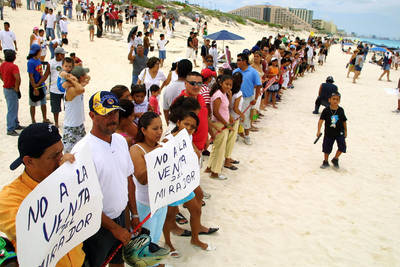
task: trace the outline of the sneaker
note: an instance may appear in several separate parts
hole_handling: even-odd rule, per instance
[[[328,162],[329,161],[325,161],[325,159],[320,167],[322,169],[328,168],[330,166]]]
[[[19,136],[19,135],[14,129],[13,131],[9,131],[8,130],[7,135],[14,136]]]
[[[337,169],[339,168],[338,159],[334,158],[331,160],[331,161],[334,167]]]
[[[319,112],[318,111],[314,111],[311,113],[315,114],[319,114]]]
[[[27,127],[19,125],[14,129],[17,130],[22,130],[26,128]]]
[[[247,145],[251,145],[252,143],[249,136],[245,136],[244,141],[245,144]]]

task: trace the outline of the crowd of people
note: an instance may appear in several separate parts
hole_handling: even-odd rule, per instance
[[[158,26],[173,32],[174,18],[170,17],[167,25],[167,15],[156,11],[143,13],[143,32],[136,29],[129,36],[128,62],[132,65],[132,82],[128,85],[116,85],[108,91],[100,91],[91,96],[89,102],[91,125],[88,134],[85,129],[84,98],[85,88],[90,82],[89,70],[73,52],[68,58],[63,46],[68,44],[67,14],[71,19],[72,0],[64,2],[64,15],[55,15],[52,7],[44,7],[42,21],[45,28],[34,27],[30,40],[30,50],[27,57],[29,81],[29,99],[32,124],[26,128],[20,125],[18,119],[18,100],[20,96],[20,75],[18,67],[14,63],[17,47],[15,35],[8,33],[6,41],[1,40],[6,62],[0,66],[8,108],[7,121],[7,134],[18,137],[19,158],[10,165],[12,171],[23,163],[24,172],[0,192],[0,230],[12,240],[16,240],[15,217],[20,204],[33,188],[66,161],[74,161],[73,155],[89,143],[103,195],[102,226],[97,233],[72,250],[59,261],[68,266],[81,266],[85,260],[92,266],[100,266],[120,243],[126,245],[131,239],[130,231],[146,218],[150,210],[148,191],[148,178],[145,155],[183,130],[190,134],[200,167],[208,156],[205,171],[212,180],[227,180],[229,172],[240,169],[240,160],[232,157],[236,143],[241,140],[247,145],[252,145],[252,133],[260,130],[256,125],[265,116],[264,111],[270,108],[277,109],[287,89],[294,89],[296,80],[315,71],[326,62],[333,39],[311,36],[307,39],[282,35],[265,37],[233,58],[228,47],[224,48],[224,53],[219,54],[216,42],[205,39],[202,46],[198,38],[201,27],[205,33],[207,25],[200,26],[200,19],[196,17],[197,31],[193,28],[187,40],[187,58],[174,61],[167,76],[162,70],[169,41],[162,32],[157,43],[159,57],[148,57],[149,42]],[[211,196],[200,186],[183,199],[159,210],[141,226],[148,229],[152,242],[157,244],[163,234],[170,256],[177,258],[182,256],[173,243],[171,235],[191,237],[190,243],[206,251],[215,250],[215,246],[201,239],[201,235],[211,235],[218,231],[218,227],[207,227],[202,224],[202,208]],[[334,142],[338,143],[338,150],[331,162],[339,169],[338,157],[346,151],[347,121],[343,108],[339,107],[340,95],[331,76],[320,87],[313,114],[319,114],[320,105],[325,106],[318,124],[317,137],[321,135],[321,127],[325,122],[325,134],[323,144],[324,159],[321,168],[326,168]],[[123,11],[112,3],[93,4],[78,1],[76,8],[77,20],[87,20],[92,41],[96,25],[98,38],[103,31],[102,16],[106,19],[104,30],[114,32],[116,27],[122,32],[121,22],[137,24],[138,9],[132,6]],[[353,52],[348,71],[354,66],[354,83],[359,75],[366,55],[364,46]],[[50,104],[54,119],[54,124],[47,118],[46,92],[50,91]],[[112,266],[124,266],[120,251],[111,261]],[[36,123],[35,107],[40,105],[43,123]],[[65,107],[63,123],[59,119],[62,101]],[[189,220],[179,211],[186,207],[191,215]],[[4,23],[5,32],[10,32],[10,24]],[[183,229],[180,225],[189,224],[191,230]],[[202,62],[197,62],[199,49]],[[168,129],[162,128],[164,119]],[[201,71],[194,71],[195,67],[201,67]],[[14,220],[1,220],[6,217]],[[14,203],[10,209],[11,198]],[[46,53],[48,47],[51,55]]]

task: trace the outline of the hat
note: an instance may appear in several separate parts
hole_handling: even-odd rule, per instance
[[[39,30],[39,29],[36,25],[33,29],[33,31]]]
[[[255,45],[257,46],[254,46],[251,50],[252,54],[253,53],[260,50],[259,46]]]
[[[67,19],[67,18],[64,14],[63,16],[62,14],[61,19]]]
[[[289,46],[291,47],[289,48],[295,48],[297,47],[293,44]]]
[[[276,60],[279,60],[275,57],[272,57],[271,59],[271,63],[272,62]]]
[[[21,132],[18,139],[18,148],[20,156],[10,165],[10,169],[14,170],[22,164],[24,156],[29,156],[37,158],[41,156],[47,148],[51,146],[61,140],[61,137],[58,130],[54,125],[47,123],[36,123],[30,125]]]
[[[54,54],[66,54],[67,52],[61,47],[57,47],[56,49],[55,47]]]
[[[95,112],[98,114],[103,116],[114,110],[118,109],[124,111],[120,106],[120,104],[118,98],[112,93],[107,91],[100,91],[92,95],[92,96],[89,101],[89,105],[90,111]]]
[[[85,74],[89,73],[89,68],[84,68],[80,66],[76,66],[72,69],[71,74],[78,78],[80,78],[80,77],[85,75]]]
[[[30,48],[29,54],[32,55],[36,54],[41,48],[40,45],[36,44],[32,44]]]
[[[334,80],[332,76],[328,76],[326,79],[326,82],[333,83],[334,83]]]
[[[245,49],[241,52],[244,54],[250,55],[251,53],[249,49]]]
[[[205,79],[210,78],[208,77],[214,76],[214,77],[216,76],[216,72],[211,70],[211,69],[206,68],[202,70],[201,73],[202,77]]]

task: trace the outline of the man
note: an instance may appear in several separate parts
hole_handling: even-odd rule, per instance
[[[51,55],[51,59],[53,59],[55,55],[55,50],[57,47],[61,47],[65,44],[66,45],[68,45],[68,39],[64,38],[62,39],[55,39],[49,42],[49,48]]]
[[[210,45],[210,39],[206,39],[204,43],[201,48],[201,55],[203,60],[203,64],[206,65],[206,57],[209,53]]]
[[[179,96],[179,95],[185,88],[185,81],[187,76],[192,70],[192,64],[188,59],[184,59],[180,61],[179,61],[177,65],[177,68],[178,80],[175,81],[170,83],[164,90],[163,97],[163,109],[165,118],[167,125],[169,122],[169,109],[175,98]]]
[[[0,42],[1,40],[0,50],[3,50],[4,54],[6,50],[18,51],[16,40],[16,37],[14,32],[10,31],[10,24],[7,22],[5,22],[4,25],[4,30],[0,32]]]
[[[18,114],[19,98],[21,97],[20,88],[21,79],[19,70],[18,66],[13,63],[15,61],[16,57],[15,51],[9,50],[5,50],[5,62],[0,65],[0,78],[3,82],[4,93],[7,104],[7,135],[16,136],[20,135],[15,131],[24,129],[24,127],[19,124],[18,118]]]
[[[134,167],[130,155],[128,146],[126,140],[120,135],[115,133],[119,123],[119,110],[121,110],[118,98],[112,92],[102,91],[94,94],[89,101],[89,115],[92,120],[93,124],[91,131],[79,142],[75,146],[72,151],[73,153],[83,148],[85,144],[89,144],[91,149],[94,163],[103,195],[103,208],[101,228],[97,233],[84,242],[84,250],[86,254],[86,259],[91,267],[99,267],[121,242],[125,245],[130,241],[131,235],[125,226],[125,209],[128,205],[133,217],[130,226],[135,227],[139,222],[137,213],[132,175],[134,171]],[[122,256],[121,249],[110,262],[110,267],[124,267],[124,262]]]
[[[189,59],[193,59],[193,64],[194,62],[195,67],[198,67],[196,63],[196,59],[195,48],[194,43],[193,45],[194,32],[190,32],[190,35],[187,40],[187,52],[186,57]]]
[[[21,132],[18,141],[18,148],[20,156],[10,165],[10,169],[14,170],[23,163],[25,166],[23,173],[16,179],[8,185],[3,188],[0,193],[0,231],[4,232],[10,240],[16,242],[16,215],[21,204],[28,195],[39,183],[43,181],[62,164],[66,161],[74,162],[73,155],[69,154],[62,155],[63,148],[61,137],[56,127],[47,123],[36,123],[29,126]],[[84,261],[85,254],[82,250],[82,244],[79,244],[60,259],[56,266],[59,267],[81,267]]]
[[[242,75],[242,80],[241,89],[243,96],[243,102],[242,106],[244,110],[250,105],[256,105],[256,100],[260,94],[261,82],[260,77],[257,71],[249,65],[249,60],[246,54],[240,53],[237,57],[237,62],[238,68],[233,71],[233,73],[240,72]],[[244,141],[246,145],[251,145],[251,141],[249,136],[249,132],[251,127],[251,113],[249,107],[244,114],[244,118],[243,127],[245,130],[245,136]]]
[[[319,108],[321,104],[326,107],[330,106],[329,101],[330,96],[331,98],[332,93],[334,93],[338,92],[338,90],[337,86],[333,84],[334,80],[332,76],[328,76],[326,79],[326,83],[322,83],[320,86],[318,96],[315,102],[315,108],[313,112],[313,114],[319,114]]]
[[[50,98],[51,112],[53,113],[55,125],[59,129],[59,114],[61,111],[61,103],[65,93],[59,90],[57,82],[59,74],[62,69],[62,63],[65,57],[66,51],[61,47],[57,47],[54,52],[56,57],[49,61],[50,69],[49,81],[50,89]]]
[[[56,17],[53,13],[53,9],[51,8],[50,8],[48,13],[45,18],[45,23],[46,37],[48,41],[49,41],[51,37],[51,40],[55,39],[55,34],[54,30],[56,25]]]
[[[3,12],[4,4],[4,0],[0,0],[0,10],[1,20],[3,20]],[[28,8],[29,10],[29,6],[28,4]]]
[[[137,53],[135,55],[135,47],[131,46],[128,56],[128,59],[133,66],[132,77],[132,85],[136,85],[138,81],[138,77],[141,72],[146,66],[148,60],[147,56],[144,55],[144,50],[143,45],[139,44],[136,48]]]

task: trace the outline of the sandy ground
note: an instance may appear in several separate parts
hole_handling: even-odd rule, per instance
[[[269,108],[259,125],[261,132],[252,134],[253,146],[246,146],[240,140],[234,148],[234,158],[241,161],[238,171],[224,171],[230,178],[226,181],[215,181],[202,174],[202,186],[212,197],[203,210],[203,221],[205,226],[220,227],[220,231],[212,236],[203,236],[202,240],[213,243],[218,249],[212,252],[204,252],[190,245],[190,238],[173,237],[174,245],[184,255],[179,259],[167,259],[168,263],[178,266],[347,266],[355,267],[374,266],[400,266],[400,186],[397,161],[400,157],[400,143],[396,141],[400,132],[399,115],[390,112],[396,107],[396,97],[385,93],[384,88],[396,88],[397,82],[377,82],[381,70],[375,65],[366,63],[358,83],[353,85],[346,77],[345,65],[349,56],[341,53],[339,45],[331,49],[325,65],[317,68],[316,72],[296,81],[295,88],[286,91],[277,111]],[[116,84],[130,85],[132,66],[128,65],[126,35],[130,27],[124,25],[124,35],[113,34],[89,43],[87,23],[72,21],[69,27],[69,42],[78,44],[78,49],[70,45],[64,48],[69,52],[76,52],[90,70],[92,79],[85,94],[86,101],[96,91],[109,89]],[[318,167],[322,163],[321,141],[313,146],[316,133],[318,116],[311,114],[319,86],[328,75],[332,75],[342,95],[342,104],[348,119],[348,152],[340,158],[341,169],[337,171],[332,169],[322,170]],[[40,24],[40,12],[22,9],[15,12],[5,7],[5,20],[11,22],[11,29],[16,33],[19,50],[16,62],[20,69],[22,78],[21,89],[23,96],[20,102],[20,120],[22,125],[28,125],[30,121],[28,102],[28,76],[25,68],[31,29]],[[22,167],[12,173],[7,166],[17,157],[17,138],[6,135],[5,121],[6,107],[5,99],[0,97],[0,112],[3,116],[0,131],[3,144],[0,148],[0,170],[4,171],[0,184],[7,184],[22,172]],[[271,35],[273,31],[260,27],[225,25],[214,20],[209,25],[210,34],[224,28],[245,37],[247,41],[224,42],[230,46],[233,55],[245,48],[250,48],[260,37]],[[171,61],[185,56],[187,34],[194,25],[185,26],[177,24],[178,31],[167,47],[167,60],[163,70],[167,75]],[[400,71],[392,71],[392,80],[397,81]],[[90,129],[91,122],[87,115],[86,128]],[[37,109],[36,117],[39,122],[42,116]],[[53,121],[48,102],[48,117]]]

